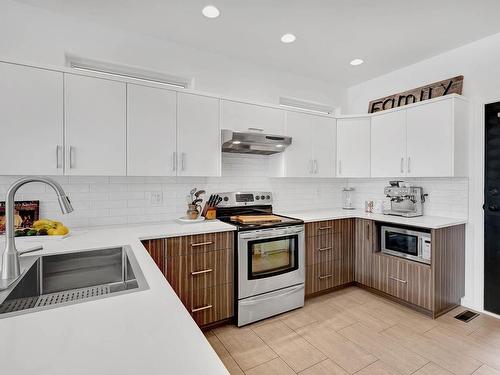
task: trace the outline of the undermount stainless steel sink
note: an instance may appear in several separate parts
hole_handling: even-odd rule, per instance
[[[24,270],[20,278],[7,289],[0,292],[0,319],[16,315],[78,303],[144,290],[149,288],[130,246],[108,248],[40,256],[21,256],[21,265]]]

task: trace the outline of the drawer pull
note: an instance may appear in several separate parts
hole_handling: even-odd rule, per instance
[[[194,276],[198,275],[203,274],[209,273],[213,271],[213,269],[206,269],[204,270],[191,272],[191,275]]]
[[[193,313],[205,310],[210,309],[214,306],[210,305],[207,305],[202,307],[191,309],[192,314]]]
[[[328,275],[320,276],[318,277],[320,280],[330,278],[334,276],[334,274],[330,274]]]
[[[333,228],[330,226],[326,226],[328,227],[319,227],[318,229],[319,231],[324,230],[328,230]]]
[[[319,248],[318,251],[320,251],[320,252],[332,250],[332,247],[326,247],[324,248]]]
[[[213,244],[213,241],[208,241],[206,242],[197,243],[193,243],[192,242],[191,247],[196,247],[209,245]]]
[[[400,279],[392,276],[389,276],[389,279],[405,284],[409,283],[405,280]]]

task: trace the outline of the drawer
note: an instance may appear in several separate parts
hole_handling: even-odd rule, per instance
[[[195,235],[169,238],[167,240],[167,257],[171,257],[198,254],[199,253],[214,251],[224,249],[233,249],[234,236],[233,232],[219,232],[217,233],[212,233]]]
[[[185,293],[180,298],[198,325],[201,326],[229,318],[233,316],[234,303],[233,296],[233,283],[226,284],[202,289],[195,290]]]
[[[416,262],[379,254],[375,254],[373,261],[373,288],[374,288],[413,304],[431,310],[432,308],[431,283],[431,270],[430,266]]]
[[[327,221],[321,221],[309,223],[306,223],[305,228],[305,237],[314,237],[319,236],[325,238],[332,235],[335,231],[335,220],[329,220]]]
[[[207,288],[223,284],[231,283],[233,280],[233,249],[224,249],[215,251],[200,253],[192,255],[173,257],[167,259],[167,280],[178,295],[191,290]]]
[[[305,241],[306,251],[306,265],[310,265],[340,259],[342,258],[342,251],[341,246],[342,242],[340,233],[334,233],[329,236],[323,236],[307,237]]]
[[[307,295],[329,289],[341,285],[342,281],[342,265],[340,259],[332,261],[314,264],[306,267],[306,288],[305,293]]]

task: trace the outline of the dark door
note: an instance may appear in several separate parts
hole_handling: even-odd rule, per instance
[[[485,252],[484,257],[485,262],[484,305],[485,310],[500,314],[500,209],[499,211],[500,203],[500,102],[486,105],[485,110],[485,180],[484,193],[485,197],[484,212],[484,230],[485,234],[484,248]]]

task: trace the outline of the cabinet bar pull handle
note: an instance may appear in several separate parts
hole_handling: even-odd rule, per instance
[[[206,269],[204,270],[191,272],[191,275],[194,276],[198,275],[203,274],[209,273],[213,271],[213,269]]]
[[[408,173],[411,173],[411,157],[408,157],[407,165],[407,169]]]
[[[60,149],[61,147],[62,146],[58,145],[56,147],[56,169],[59,169],[60,167],[60,159],[59,157],[60,153]]]
[[[389,279],[405,284],[409,283],[405,280],[400,279],[392,276],[389,276]]]
[[[192,314],[193,313],[205,310],[210,309],[214,306],[211,305],[208,305],[198,308],[191,309]]]
[[[321,279],[319,280],[330,278],[334,276],[334,274],[328,274],[330,275],[319,276],[318,279]]]
[[[196,247],[209,245],[213,244],[213,241],[208,241],[206,242],[197,243],[193,243],[192,242],[191,247]]]
[[[71,146],[69,148],[69,166],[70,168],[74,168],[74,148],[75,147]]]
[[[318,230],[325,230],[332,229],[332,227],[330,226],[326,227],[319,227]]]
[[[400,167],[400,171],[403,175],[404,171],[404,159],[405,158],[401,157]]]
[[[186,159],[186,155],[185,153],[181,153],[181,170],[184,171],[185,169]]]
[[[177,153],[174,151],[172,154],[172,171],[176,171],[177,167]]]
[[[320,251],[320,252],[332,250],[332,247],[326,247],[324,248],[319,248],[318,251]]]
[[[257,131],[262,132],[265,130],[261,128],[251,127],[249,127],[248,130],[253,131]]]
[[[370,226],[371,225],[367,224],[367,240],[370,240]]]

